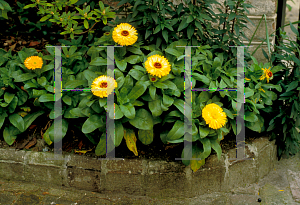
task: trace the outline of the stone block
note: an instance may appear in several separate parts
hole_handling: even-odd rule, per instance
[[[16,162],[24,162],[24,157],[26,153],[26,152],[22,150],[23,151],[17,151],[14,149],[10,148],[6,148],[4,149],[0,148],[0,160],[8,160]]]
[[[143,184],[143,176],[139,174],[135,174],[115,173],[107,173],[105,176],[101,174],[101,177],[104,177],[104,181],[103,185],[101,182],[101,193],[117,193],[121,194],[140,195],[145,195],[146,190],[144,189]]]
[[[225,173],[225,168],[223,167],[221,168],[216,168],[201,170],[200,169],[194,173],[192,173],[191,187],[191,191],[196,195],[200,195],[209,193],[214,192],[220,192],[224,183]]]
[[[51,166],[37,165],[26,165],[25,168],[25,180],[29,182],[49,184],[56,186],[65,186],[66,184],[66,178],[64,170],[56,167]]]
[[[257,159],[258,171],[259,179],[263,178],[265,176],[270,172],[272,165],[271,165],[272,163],[271,158],[271,154],[273,150],[272,151],[272,146],[267,146],[259,152],[258,161]]]
[[[136,159],[126,159],[122,160],[107,160],[106,167],[108,171],[106,172],[111,173],[121,173],[121,172],[125,174],[141,174],[143,169],[143,167],[142,160]]]
[[[98,171],[87,170],[78,168],[67,168],[67,176],[68,174],[67,182],[70,187],[73,187],[79,189],[91,191],[95,191],[99,192],[101,190],[102,182],[100,174],[100,172]]]
[[[262,50],[263,48],[264,50],[268,55],[268,49],[267,45],[263,45],[259,47],[253,56],[255,57],[259,64],[260,63],[267,63],[268,61],[264,56]],[[251,55],[252,53],[258,46],[257,44],[253,44],[255,45],[251,45],[254,47],[249,47],[249,51]],[[251,64],[252,62],[253,61],[248,62]],[[271,50],[272,52],[272,49]]]
[[[89,169],[98,170],[100,171],[101,169],[101,160],[97,160],[96,158],[92,158],[84,156],[74,155],[69,155],[69,161],[67,162],[67,166],[79,168]]]
[[[25,179],[24,172],[24,165],[21,163],[14,163],[0,162],[0,178],[8,180],[23,180]]]
[[[249,19],[254,23],[248,22],[247,21],[246,26],[243,30],[245,34],[246,37],[250,40],[252,37],[255,31],[256,32],[253,39],[252,42],[255,41],[261,42],[260,38],[261,39],[266,39],[266,31],[265,22],[263,18],[262,22],[259,24],[260,19],[254,19],[250,17]],[[272,19],[267,19],[267,23],[268,33],[270,40],[271,41],[272,41],[271,34],[275,35],[275,33],[273,33],[276,29],[276,19],[274,18]],[[241,39],[245,41],[248,40],[243,37]],[[258,25],[259,25],[257,32],[256,29]]]
[[[250,4],[254,7],[252,8],[248,8],[249,12],[248,16],[249,15],[251,15],[260,16],[264,14],[267,16],[274,16],[272,15],[276,14],[277,0],[266,0],[262,1],[254,0],[247,0],[244,2]]]
[[[216,154],[212,155],[209,156],[209,157],[205,159],[205,163],[200,169],[212,168],[221,167],[225,167],[225,157],[222,153],[220,160],[218,160],[218,158]]]
[[[222,191],[226,191],[239,187],[245,187],[249,185],[258,181],[258,177],[256,163],[254,160],[244,160],[240,161],[236,161],[233,165],[229,165],[228,170],[226,174],[226,178],[224,180],[222,184]]]
[[[184,172],[185,166],[182,164],[174,162],[169,162],[158,160],[148,160],[147,167],[147,173],[149,174],[162,173],[160,174],[173,172],[176,173],[180,173]]]
[[[54,153],[42,152],[27,152],[26,155],[26,163],[30,165],[47,165],[59,167],[65,167],[67,161],[64,155],[60,156],[55,156]],[[56,158],[58,159],[55,159]],[[60,159],[61,158],[63,159]]]

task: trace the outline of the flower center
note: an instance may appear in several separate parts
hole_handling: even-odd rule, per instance
[[[33,63],[36,64],[36,62]]]
[[[154,65],[155,68],[161,68],[162,66],[159,62],[155,62]]]
[[[121,32],[121,35],[124,36],[128,36],[129,34],[129,32],[125,30]]]
[[[157,79],[155,78],[151,78],[151,81],[155,81]]]
[[[272,72],[268,72],[268,76],[271,77],[272,77]]]
[[[107,82],[102,82],[100,85],[101,88],[107,88]]]

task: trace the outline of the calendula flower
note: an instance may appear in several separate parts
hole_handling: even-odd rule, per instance
[[[138,38],[137,34],[136,29],[129,24],[127,23],[121,23],[115,28],[114,29],[113,34],[112,32],[112,37],[114,41],[122,46],[126,46],[134,44],[137,40]]]
[[[102,75],[94,80],[91,86],[93,94],[100,97],[101,98],[106,97],[113,92],[114,88],[117,87],[117,82],[112,78],[111,77]]]
[[[24,62],[24,63],[26,67],[27,68],[32,70],[38,68],[42,68],[43,62],[42,58],[38,56],[33,56],[26,58]]]
[[[149,57],[148,57],[145,63],[145,67],[148,73],[149,73],[154,76],[157,76],[161,78],[161,77],[169,74],[171,70],[171,67],[167,59],[162,56],[158,55],[153,55]]]
[[[205,106],[202,111],[202,116],[207,124],[209,124],[209,127],[213,129],[218,129],[224,126],[226,122],[226,117],[227,117],[225,113],[221,107],[214,103],[212,103]]]
[[[269,83],[269,79],[273,76],[272,72],[270,70],[271,67],[267,68],[269,69],[265,68],[262,68],[263,72],[263,74],[260,78],[260,80],[264,80],[266,78],[267,79],[267,83]]]

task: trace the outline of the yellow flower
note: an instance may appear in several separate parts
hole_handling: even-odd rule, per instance
[[[272,72],[270,70],[271,67],[267,68],[269,69],[265,68],[266,69],[262,68],[263,72],[263,74],[260,78],[260,80],[264,80],[266,78],[267,79],[267,83],[269,83],[269,79],[273,76]]]
[[[24,63],[26,67],[27,68],[32,70],[38,68],[42,68],[43,62],[42,58],[38,56],[33,56],[26,58],[24,62]]]
[[[205,106],[202,111],[202,116],[206,122],[206,124],[209,124],[209,127],[213,129],[218,129],[224,126],[226,122],[226,117],[227,117],[225,113],[221,107],[214,103],[212,103]]]
[[[145,61],[145,65],[147,72],[154,76],[157,76],[161,78],[161,77],[169,74],[171,70],[171,67],[167,59],[162,56],[158,55],[153,55],[149,57],[148,56],[146,63]]]
[[[122,46],[126,46],[134,44],[137,40],[138,38],[137,34],[136,29],[129,24],[127,23],[121,23],[115,28],[114,29],[113,34],[112,32],[112,37],[114,41]]]
[[[103,76],[100,76],[94,80],[91,86],[93,94],[100,97],[101,98],[106,97],[113,92],[114,88],[117,87],[117,82],[112,78],[111,77],[102,75]]]
[[[251,79],[245,77],[245,80],[249,80],[250,82]]]

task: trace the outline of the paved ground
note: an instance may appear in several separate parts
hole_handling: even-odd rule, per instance
[[[37,184],[30,184],[22,182],[0,180],[0,205],[34,205],[38,204],[49,205],[75,205],[114,204],[118,205],[133,204],[160,204],[164,205],[169,204],[189,204],[194,205],[203,204],[220,205],[224,204],[241,205],[264,204],[281,205],[285,204],[290,205],[300,205],[300,152],[298,154],[288,159],[284,158],[277,162],[273,170],[264,178],[257,183],[250,185],[249,187],[232,190],[227,193],[212,193],[192,198],[184,198],[154,199],[147,197],[141,197],[126,195],[105,195],[97,193],[73,189],[71,188],[58,188],[48,187]],[[258,199],[262,199],[259,204]]]

